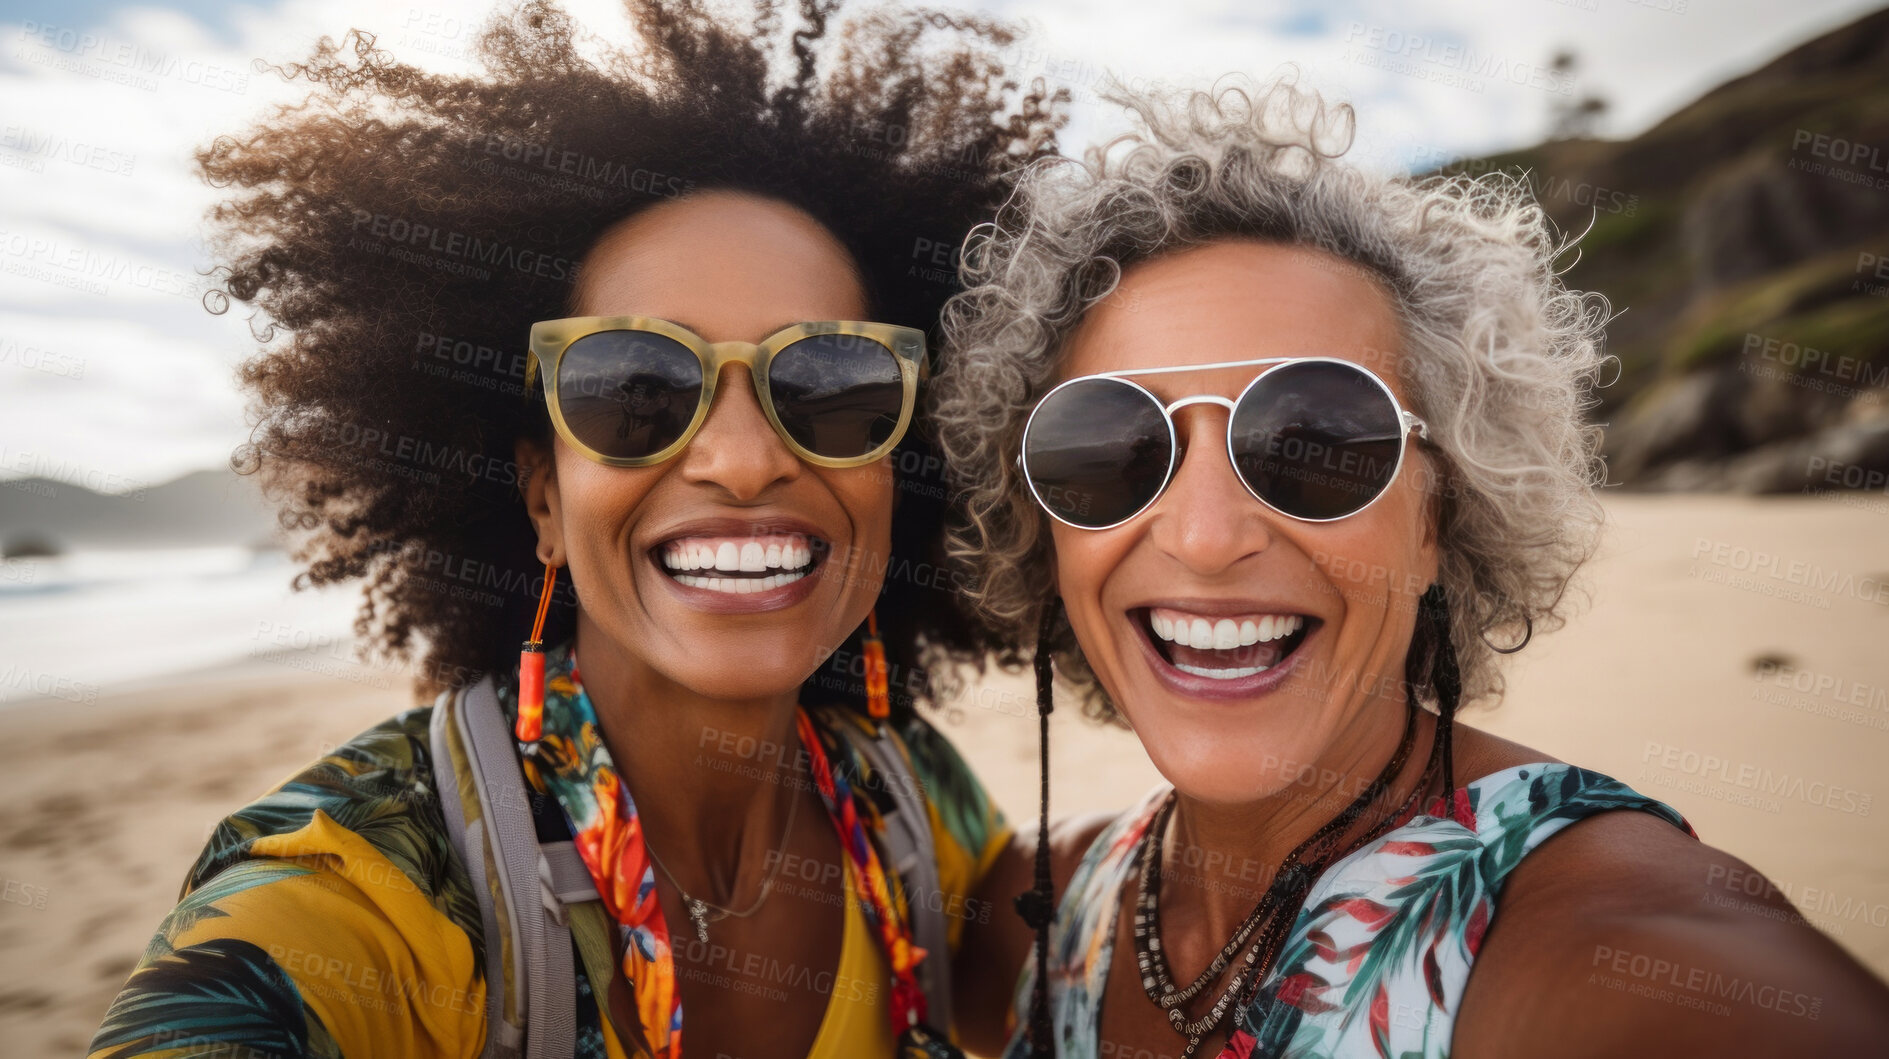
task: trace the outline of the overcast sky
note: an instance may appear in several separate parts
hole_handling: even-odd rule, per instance
[[[190,152],[217,134],[239,129],[285,89],[251,62],[300,58],[318,37],[368,27],[402,56],[451,69],[470,69],[467,54],[490,0],[281,0],[271,3],[194,0],[173,4],[0,1],[0,479],[38,474],[114,492],[155,484],[190,470],[223,466],[246,432],[231,369],[254,350],[243,308],[215,318],[200,305],[201,217],[215,195],[192,176]],[[1838,0],[1375,0],[1323,3],[1306,0],[988,0],[956,5],[1027,22],[1034,34],[1010,56],[1017,73],[1068,87],[1077,100],[1069,147],[1117,128],[1119,116],[1093,102],[1106,71],[1138,83],[1202,85],[1231,70],[1263,78],[1294,62],[1306,83],[1358,107],[1357,157],[1374,166],[1426,168],[1450,157],[1533,143],[1543,136],[1553,103],[1593,93],[1610,103],[1601,134],[1631,136],[1724,80],[1877,6]],[[623,17],[611,0],[578,0],[567,5],[606,37]],[[1565,47],[1580,57],[1576,79],[1565,84],[1547,65]]]

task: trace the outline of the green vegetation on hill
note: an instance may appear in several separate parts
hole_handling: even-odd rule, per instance
[[[1587,234],[1566,280],[1572,287],[1601,291],[1621,314],[1609,327],[1609,351],[1620,359],[1620,381],[1598,392],[1613,481],[1647,487],[1796,491],[1823,485],[1816,472],[1832,459],[1889,469],[1889,264],[1889,178],[1889,10],[1838,29],[1714,90],[1632,140],[1560,140],[1454,165],[1449,172],[1508,172],[1525,178],[1562,231]]]

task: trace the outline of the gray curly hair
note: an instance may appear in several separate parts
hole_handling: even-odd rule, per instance
[[[1599,428],[1586,422],[1610,309],[1603,296],[1566,289],[1554,265],[1573,242],[1559,239],[1525,183],[1507,175],[1378,178],[1340,161],[1356,129],[1349,105],[1330,106],[1290,75],[1261,88],[1225,81],[1212,90],[1153,95],[1113,88],[1107,97],[1130,108],[1138,128],[1073,160],[1051,160],[1027,170],[996,220],[966,237],[962,267],[966,288],[944,308],[941,370],[930,386],[930,417],[958,496],[945,543],[975,613],[1013,652],[1001,660],[1013,665],[1036,639],[1052,590],[1048,519],[1032,501],[1013,463],[1028,412],[1048,387],[1064,342],[1089,307],[1112,294],[1125,267],[1164,253],[1230,238],[1320,248],[1360,267],[1389,292],[1404,329],[1402,368],[1411,402],[1429,426],[1436,479],[1429,483],[1450,632],[1461,673],[1461,703],[1499,699],[1503,686],[1492,630],[1513,641],[1565,623],[1565,595],[1577,568],[1594,553],[1604,515],[1594,490],[1604,479]],[[1083,658],[1066,621],[1057,622],[1048,646],[1094,716],[1119,719]],[[1433,659],[1434,637],[1420,636],[1405,670],[1419,702],[1436,700]]]

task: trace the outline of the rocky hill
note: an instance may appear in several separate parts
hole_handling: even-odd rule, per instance
[[[192,472],[163,483],[119,493],[100,493],[76,484],[42,477],[18,478],[0,482],[0,559],[58,554],[78,548],[124,549],[224,545],[263,548],[279,547],[274,513],[263,499],[253,478],[242,477],[225,468]]]
[[[1622,362],[1619,381],[1599,390],[1611,481],[1633,488],[1788,492],[1826,488],[1883,488],[1889,481],[1889,15],[1886,9],[1830,33],[1708,93],[1638,137],[1624,141],[1566,140],[1451,166],[1450,171],[1523,173],[1560,228],[1577,234],[1592,225],[1566,278],[1571,286],[1604,292],[1621,315],[1609,326],[1610,349]]]

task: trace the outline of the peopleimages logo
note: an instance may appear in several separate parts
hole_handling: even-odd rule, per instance
[[[59,240],[17,232],[0,230],[0,259],[5,259],[4,271],[100,295],[108,293],[108,282],[169,295],[195,297],[205,286],[203,278],[113,253],[105,253]]]
[[[1715,754],[1648,741],[1643,752],[1642,773],[1653,763],[1666,772],[1708,782],[1722,784],[1763,795],[1790,799],[1852,815],[1868,816],[1873,804],[1873,794],[1824,781],[1772,770],[1768,767],[1729,759]]]
[[[361,236],[462,261],[504,268],[551,279],[574,279],[576,272],[574,262],[567,258],[434,226],[400,217],[357,209],[354,213],[353,228]]]
[[[1793,151],[1808,145],[1813,156],[1841,164],[1856,166],[1879,173],[1889,173],[1889,158],[1879,146],[1846,139],[1799,128],[1794,134]]]
[[[1889,366],[1879,366],[1857,357],[1818,349],[1790,341],[1749,333],[1745,337],[1743,352],[1748,355],[1755,352],[1763,359],[1774,361],[1788,368],[1828,375],[1843,381],[1858,380],[1868,387],[1889,386]]]
[[[472,140],[473,145],[481,145],[486,156],[518,165],[528,170],[541,170],[546,174],[557,174],[581,183],[618,186],[639,192],[671,198],[680,197],[694,185],[680,175],[662,173],[644,168],[631,168],[620,162],[593,156],[580,151],[556,145],[536,143],[494,132]]]
[[[1737,573],[1746,573],[1797,586],[1889,606],[1889,580],[1879,574],[1867,574],[1860,577],[1844,571],[1829,569],[1800,560],[1787,560],[1779,554],[1701,537],[1696,539],[1691,557]]]
[[[1726,1001],[1818,1021],[1824,999],[1767,983],[1724,974],[1712,968],[1694,966],[1655,955],[1597,944],[1592,959],[1589,983],[1720,1015],[1730,1015]],[[1607,972],[1624,978],[1608,980],[1600,976]]]
[[[132,175],[137,155],[65,136],[39,133],[16,124],[9,124],[0,130],[0,148],[5,148],[28,160],[52,159],[78,167],[95,169],[113,175]]]
[[[71,27],[23,20],[18,37],[40,47],[40,55],[15,53],[15,58],[150,90],[158,87],[152,77],[167,78],[208,88],[240,94],[247,91],[250,76],[243,71],[177,55],[154,51],[139,45]],[[47,61],[47,52],[64,53],[69,62]]]
[[[1786,168],[1880,190],[1889,189],[1889,155],[1879,146],[1800,128],[1795,131],[1792,146],[1793,155],[1809,153],[1810,158],[1791,157]]]
[[[1457,72],[1469,76],[1534,88],[1559,95],[1573,95],[1574,79],[1570,73],[1536,63],[1514,60],[1496,53],[1453,42],[1444,42],[1428,36],[1352,21],[1348,26],[1344,40],[1347,45],[1359,45],[1406,61]]]

